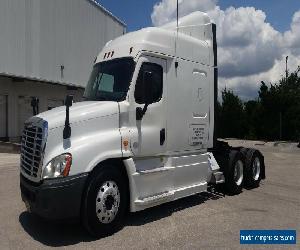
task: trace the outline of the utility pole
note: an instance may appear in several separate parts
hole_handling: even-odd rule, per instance
[[[282,113],[280,110],[280,119],[279,123],[280,129],[280,136],[279,134],[280,138],[280,142],[282,139]]]
[[[177,0],[177,30],[178,32],[178,28],[179,22],[178,24],[179,18],[179,1]]]
[[[288,56],[286,56],[286,82],[288,78]]]
[[[282,139],[282,112],[280,109],[279,118],[279,136],[281,142]],[[288,80],[288,58],[290,57],[286,56],[286,83]]]
[[[179,23],[179,0],[177,0],[177,7],[176,5],[177,9],[176,11],[177,17],[177,24],[176,31],[177,31],[175,43],[175,69],[177,69],[179,65],[177,55],[177,45],[178,39]],[[177,70],[176,73],[177,75]]]

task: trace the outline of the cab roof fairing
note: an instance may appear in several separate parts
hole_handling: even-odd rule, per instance
[[[211,58],[213,43],[212,24],[209,18],[205,13],[199,12],[195,12],[179,20],[178,34],[177,32],[176,21],[163,26],[146,28],[134,32],[128,33],[112,41],[108,42],[100,53],[97,58],[96,63],[116,58],[127,57],[131,57],[135,58],[142,51],[166,55],[175,58],[175,56],[187,60],[198,62],[207,65],[212,65]],[[176,47],[177,45],[177,55],[175,55]]]

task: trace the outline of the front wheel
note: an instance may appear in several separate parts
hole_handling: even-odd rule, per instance
[[[113,166],[103,166],[100,170],[93,174],[88,184],[83,202],[82,220],[83,224],[92,236],[100,237],[112,234],[120,229],[123,225],[122,221],[127,207],[127,187],[122,175],[118,169]]]

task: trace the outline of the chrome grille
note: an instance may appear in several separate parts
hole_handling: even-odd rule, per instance
[[[21,145],[21,170],[22,174],[29,179],[33,181],[40,181],[40,171],[41,163],[43,155],[43,144],[44,146],[43,139],[43,123],[38,122],[36,123],[30,122],[26,123],[23,131]]]

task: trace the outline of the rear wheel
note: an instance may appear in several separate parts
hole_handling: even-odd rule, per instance
[[[257,150],[253,149],[249,149],[246,154],[246,163],[245,167],[246,171],[245,178],[245,183],[246,187],[251,188],[253,188],[258,187],[262,178],[263,165],[263,161],[262,156]]]
[[[123,219],[127,206],[127,186],[120,171],[113,166],[104,166],[92,176],[87,187],[83,203],[82,222],[92,236],[99,237],[110,235],[119,230],[122,226]]]
[[[238,194],[242,191],[244,180],[244,170],[245,160],[243,154],[236,150],[232,150],[229,154],[229,159],[227,168],[225,172],[225,183],[226,191],[230,194]]]

